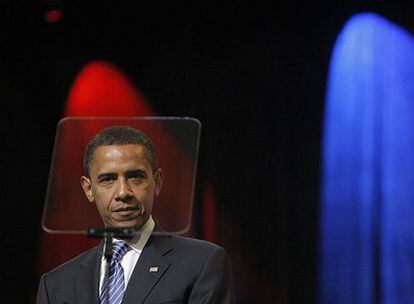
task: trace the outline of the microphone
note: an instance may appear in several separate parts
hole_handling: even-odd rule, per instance
[[[109,237],[113,238],[114,237],[122,239],[129,239],[133,238],[135,234],[135,230],[132,228],[127,228],[107,227],[103,228],[95,227],[89,227],[86,232],[86,233],[88,237],[99,238],[105,238]]]
[[[133,228],[125,228],[107,227],[103,228],[95,227],[89,227],[86,232],[88,237],[99,238],[104,238],[104,255],[105,259],[109,262],[112,256],[112,241],[114,237],[121,239],[130,239],[134,236],[136,232]],[[108,262],[106,272],[109,273],[109,264]]]

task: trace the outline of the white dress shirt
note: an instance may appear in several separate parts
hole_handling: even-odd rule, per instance
[[[121,261],[121,265],[124,271],[125,287],[126,288],[133,271],[143,249],[154,229],[155,225],[154,221],[151,215],[148,221],[144,225],[138,232],[136,236],[130,240],[125,241],[132,249],[127,252],[123,257]],[[107,262],[103,254],[102,257],[100,273],[100,281],[99,288],[100,294],[103,283],[105,277],[105,273]],[[114,238],[113,243],[120,240]]]

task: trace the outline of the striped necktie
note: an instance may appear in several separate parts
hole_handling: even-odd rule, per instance
[[[120,262],[123,257],[127,251],[131,249],[124,241],[118,241],[113,243],[113,247],[112,256],[109,266],[109,276],[105,280],[101,289],[100,302],[102,304],[120,304],[122,301],[125,288],[124,272]]]

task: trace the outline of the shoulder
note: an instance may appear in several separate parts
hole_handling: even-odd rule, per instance
[[[99,255],[99,247],[94,247],[46,273],[41,277],[39,282],[36,303],[74,303],[74,291],[75,286],[86,282],[85,278],[91,278],[96,273],[97,266],[100,262]],[[83,283],[79,283],[81,278],[83,278]]]
[[[188,302],[195,303],[207,302],[212,303],[232,303],[233,291],[233,278],[231,262],[224,248],[216,244],[203,240],[177,236],[171,237],[172,249],[172,254],[174,257],[174,265],[175,273],[180,275],[180,279],[187,277],[193,283],[190,297],[193,301]]]
[[[100,246],[96,246],[86,251],[58,266],[44,274],[43,277],[56,278],[60,277],[65,278],[71,277],[71,276],[75,275],[79,268],[85,268],[83,267],[93,266],[97,261],[96,257],[98,257],[99,250]]]
[[[171,242],[173,246],[187,250],[205,251],[209,251],[224,250],[223,247],[205,240],[198,239],[187,237],[180,236],[176,235],[171,235]]]
[[[170,242],[173,253],[173,255],[179,258],[184,261],[190,262],[191,261],[201,263],[208,260],[212,259],[214,260],[219,259],[223,260],[228,258],[226,252],[224,248],[218,245],[204,240],[186,237],[174,235],[170,235]]]

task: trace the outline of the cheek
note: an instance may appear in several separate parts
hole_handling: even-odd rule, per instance
[[[109,206],[112,200],[113,195],[108,191],[101,191],[97,190],[94,194],[95,200],[97,207],[100,212],[105,210],[108,209]]]
[[[152,184],[147,185],[141,189],[140,194],[141,192],[141,196],[145,197],[148,201],[148,199],[152,199],[155,195],[155,191],[156,189],[155,184],[150,183]]]

